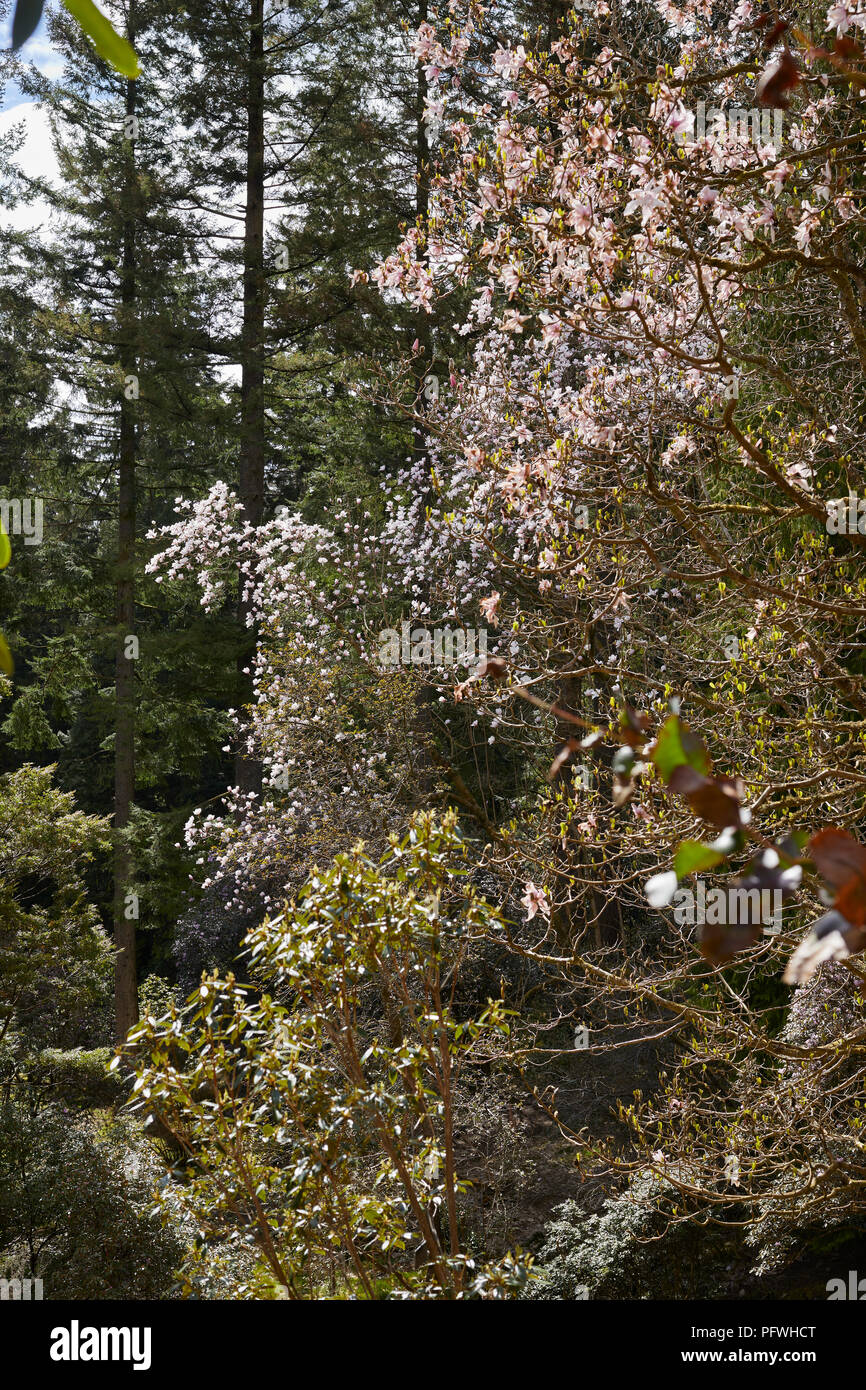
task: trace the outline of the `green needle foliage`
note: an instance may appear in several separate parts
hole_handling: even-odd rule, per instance
[[[99,55],[117,71],[131,79],[138,78],[140,71],[139,63],[134,50],[127,40],[118,34],[104,14],[89,0],[63,0],[64,5],[77,20],[82,30],[92,41]],[[17,0],[12,27],[12,50],[17,51],[31,38],[39,24],[44,10],[44,0]]]

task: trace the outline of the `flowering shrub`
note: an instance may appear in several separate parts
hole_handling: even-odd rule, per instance
[[[502,930],[494,912],[461,883],[461,849],[452,813],[439,824],[422,815],[402,842],[394,838],[380,866],[357,848],[312,877],[294,904],[247,935],[254,985],[242,985],[233,975],[205,977],[186,1007],[144,1022],[130,1036],[136,1106],[169,1130],[183,1154],[175,1169],[180,1188],[162,1194],[166,1206],[177,1202],[193,1217],[205,1243],[258,1254],[245,1290],[255,1297],[270,1278],[291,1298],[317,1296],[416,1298],[512,1297],[527,1279],[524,1261],[508,1256],[495,1263],[475,1263],[461,1242],[460,1205],[463,1186],[454,1161],[454,1094],[464,1070],[495,1056],[508,1029],[507,1010],[495,999],[477,1016],[458,1014],[453,1001],[462,958],[472,941]]]

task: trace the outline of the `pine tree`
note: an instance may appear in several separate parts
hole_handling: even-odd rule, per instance
[[[66,16],[57,16],[52,32],[70,62],[57,88],[37,87],[49,104],[64,184],[56,201],[60,222],[57,240],[44,248],[43,270],[52,295],[50,360],[61,392],[66,395],[63,483],[53,522],[66,506],[77,519],[77,542],[93,546],[76,595],[81,606],[74,658],[90,671],[90,699],[79,702],[71,740],[80,756],[88,743],[94,756],[112,755],[115,840],[113,914],[117,960],[116,1001],[118,1036],[124,1036],[137,1015],[135,928],[141,908],[133,841],[142,837],[136,787],[176,783],[176,769],[154,769],[154,756],[144,749],[145,778],[140,776],[142,731],[165,739],[165,669],[158,652],[160,624],[151,580],[143,588],[144,533],[167,518],[169,498],[212,476],[207,424],[220,410],[205,346],[207,289],[198,260],[196,224],[176,210],[181,197],[171,135],[173,112],[164,100],[165,58],[156,52],[146,76],[134,82],[108,69]],[[161,8],[135,1],[122,25],[145,53],[163,32]],[[178,724],[191,713],[189,699],[181,699],[173,715]],[[211,673],[211,702],[220,700],[220,677]],[[173,684],[182,686],[189,672],[183,666]],[[163,723],[153,717],[155,703],[163,705]],[[90,767],[90,792],[100,793]]]

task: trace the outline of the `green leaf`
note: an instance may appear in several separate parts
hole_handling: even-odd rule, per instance
[[[12,27],[12,50],[17,51],[34,33],[41,19],[44,7],[44,0],[18,0],[14,15]]]
[[[715,866],[724,860],[725,856],[716,849],[709,845],[705,845],[697,841],[686,840],[677,849],[674,860],[674,869],[679,879],[695,872],[701,872]]]
[[[11,677],[14,671],[14,663],[10,651],[3,635],[0,632],[0,671]]]
[[[1,521],[0,523],[0,570],[4,569],[8,564],[11,558],[11,546],[9,540]]]
[[[652,761],[657,768],[664,783],[668,785],[675,768],[688,765],[703,776],[708,775],[711,769],[711,762],[703,742],[681,722],[676,714],[668,717],[659,732],[652,755]]]
[[[137,56],[128,41],[117,34],[112,25],[91,0],[62,0],[65,7],[77,20],[83,30],[91,39],[101,57],[118,71],[132,80],[140,75],[140,68]]]
[[[687,759],[682,745],[680,721],[676,715],[670,715],[660,730],[650,759],[658,770],[663,782],[667,785],[675,768],[687,764]]]
[[[706,747],[700,738],[688,729],[686,725],[680,724],[682,745],[688,764],[704,776],[708,776],[712,770],[712,763]]]

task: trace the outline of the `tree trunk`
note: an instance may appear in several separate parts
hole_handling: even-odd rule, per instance
[[[416,220],[420,223],[426,220],[429,209],[429,181],[430,151],[427,140],[427,129],[423,117],[427,85],[423,64],[419,61],[416,66],[415,131],[415,173],[416,191],[415,202]],[[415,330],[419,350],[413,360],[416,395],[423,409],[426,378],[432,367],[432,345],[431,316],[421,307],[416,315]],[[413,459],[419,459],[426,451],[426,433],[422,426],[416,425],[413,430]],[[416,16],[416,29],[428,19],[428,0],[419,0]]]
[[[265,369],[265,295],[264,248],[265,152],[264,105],[265,85],[264,62],[264,0],[250,0],[249,60],[247,82],[246,199],[244,237],[243,314],[241,341],[241,432],[239,474],[239,494],[246,522],[256,527],[262,522],[264,497],[265,412],[264,391]],[[242,629],[242,651],[238,662],[242,704],[252,699],[252,683],[242,670],[251,665],[255,647],[255,628],[248,627],[249,605],[241,593],[238,616]],[[236,760],[235,779],[241,790],[260,792],[262,783],[261,764],[240,754]]]
[[[135,652],[126,639],[135,634],[136,457],[137,441],[135,396],[138,390],[129,383],[130,376],[137,382],[137,354],[135,318],[136,278],[135,222],[130,201],[134,196],[134,144],[130,139],[130,168],[122,234],[123,250],[120,315],[120,341],[124,386],[120,409],[119,472],[116,613],[114,864],[115,1019],[116,1037],[121,1042],[138,1019],[135,923],[138,909],[127,901],[133,875],[132,856],[124,834],[129,826],[135,791]],[[126,88],[126,118],[135,118],[136,86],[131,79]]]

